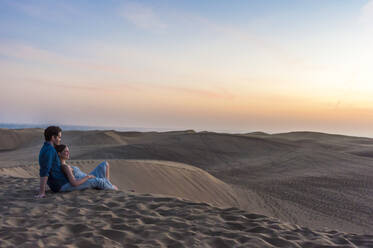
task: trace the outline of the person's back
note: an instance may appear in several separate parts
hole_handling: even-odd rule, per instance
[[[40,187],[39,194],[36,196],[39,198],[45,197],[46,184],[48,184],[52,191],[57,192],[59,191],[62,185],[67,184],[68,180],[62,171],[60,161],[57,153],[53,145],[59,145],[61,138],[62,132],[61,128],[55,126],[51,126],[46,129],[45,130],[44,134],[45,138],[45,142],[39,153],[39,161],[40,169],[39,173],[40,179]]]
[[[39,161],[40,169],[39,173],[40,177],[48,176],[47,184],[51,189],[52,191],[57,192],[60,190],[61,186],[67,183],[68,181],[66,177],[62,171],[59,158],[57,153],[54,147],[49,142],[45,142],[39,153]]]

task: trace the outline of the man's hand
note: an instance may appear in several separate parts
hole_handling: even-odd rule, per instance
[[[93,175],[88,175],[88,179],[91,179],[96,177]]]
[[[45,198],[46,194],[45,196],[45,193],[39,193],[39,194],[34,197],[37,198]]]

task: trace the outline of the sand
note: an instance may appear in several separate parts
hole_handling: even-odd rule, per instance
[[[110,177],[112,182],[122,190],[131,192],[157,194],[179,197],[196,202],[205,202],[220,207],[239,207],[239,201],[235,192],[232,187],[202,170],[198,168],[185,164],[167,161],[143,160],[135,160],[106,160],[110,166]],[[13,167],[6,167],[0,168],[0,175],[27,178],[38,178],[39,166],[36,162],[29,165]],[[96,160],[70,160],[69,164],[79,167],[82,171],[89,172],[93,170],[102,161]]]
[[[78,192],[50,194],[44,199],[35,200],[33,196],[34,190],[38,185],[38,180],[34,178],[21,178],[5,176],[0,176],[2,189],[0,197],[3,201],[0,208],[1,214],[0,247],[215,247],[357,247],[373,247],[373,235],[357,235],[328,230],[316,231],[296,225],[280,222],[276,219],[234,208],[217,208],[205,203],[197,203],[176,198],[155,196],[151,194],[140,194],[122,191],[109,191],[87,190]]]
[[[38,186],[38,173],[37,156],[42,143],[42,129],[9,130],[0,128],[0,182],[2,189],[0,197],[0,247],[191,247],[373,247],[373,179],[373,139],[308,132],[299,132],[269,135],[264,133],[232,134],[186,131],[159,133],[155,132],[75,131],[63,132],[63,143],[69,144],[72,155],[71,163],[87,172],[106,159],[111,165],[113,183],[119,186],[120,192],[89,190],[77,192],[55,194],[48,191],[47,198],[37,200],[33,198]]]

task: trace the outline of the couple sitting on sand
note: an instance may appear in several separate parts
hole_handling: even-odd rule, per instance
[[[118,188],[109,181],[110,177],[109,164],[105,161],[100,164],[91,172],[88,175],[84,173],[77,167],[69,165],[65,162],[69,159],[69,150],[66,145],[60,144],[62,132],[61,128],[56,126],[47,127],[44,132],[45,140],[44,144],[40,151],[39,158],[40,172],[39,170],[40,180],[40,187],[39,194],[35,197],[40,198],[45,197],[46,185],[47,183],[53,192],[65,192],[75,190],[80,190],[89,188],[118,190]]]

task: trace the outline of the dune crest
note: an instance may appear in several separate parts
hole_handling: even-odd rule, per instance
[[[234,206],[239,207],[239,202],[234,191],[230,186],[206,172],[198,168],[186,164],[167,161],[141,160],[108,160],[110,167],[111,181],[122,190],[133,191],[140,193],[146,193],[166,195],[170,196],[183,198],[197,202],[203,202],[222,207],[230,207]],[[6,168],[0,168],[0,175],[4,175],[27,178],[38,178],[38,163],[27,166],[22,166]],[[92,171],[101,161],[97,160],[68,161],[70,164],[80,167],[83,171],[88,172]]]

